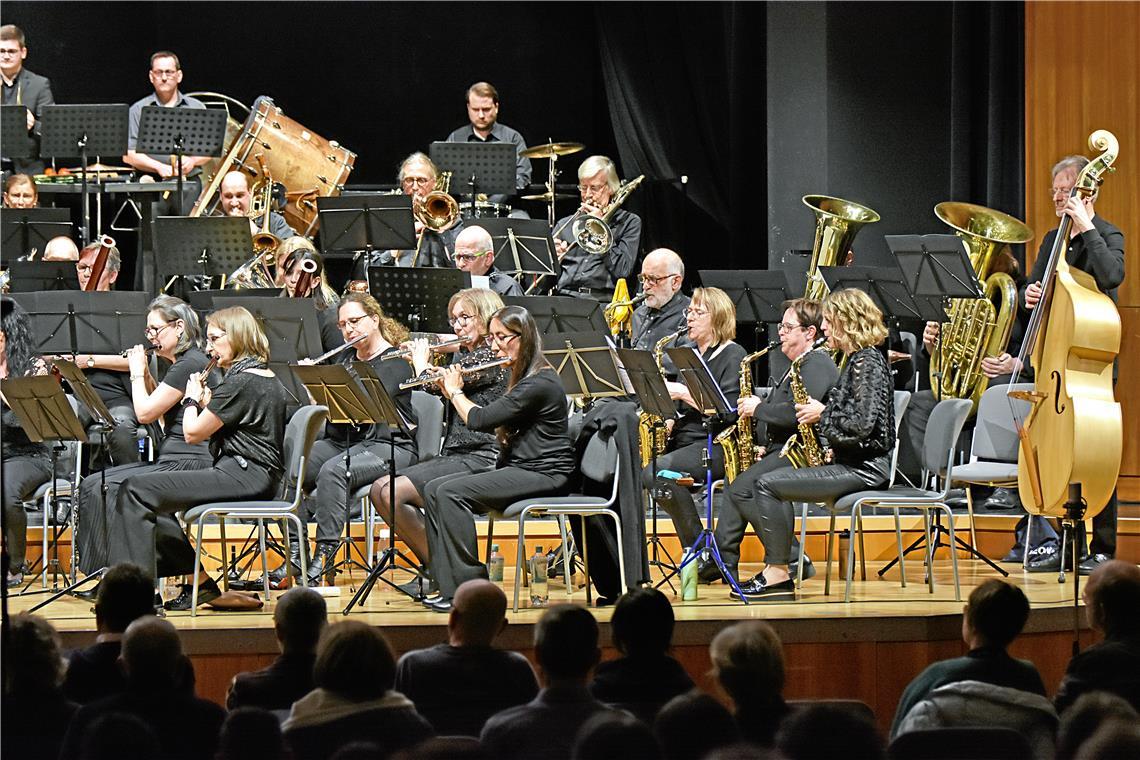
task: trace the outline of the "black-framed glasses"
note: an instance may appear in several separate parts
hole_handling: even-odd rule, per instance
[[[670,278],[678,275],[674,273],[661,276],[648,275],[644,274],[638,275],[638,280],[643,286],[650,287],[654,286]]]
[[[470,322],[475,319],[475,316],[464,313],[462,313],[449,320],[449,324],[454,327],[459,327]]]
[[[157,327],[153,327],[149,326],[144,329],[144,336],[149,339],[157,338],[166,328],[170,326],[174,322],[167,322]]]
[[[359,315],[361,316],[352,317],[337,322],[336,325],[340,330],[345,330],[348,326],[356,327],[359,322],[368,317],[368,315]]]

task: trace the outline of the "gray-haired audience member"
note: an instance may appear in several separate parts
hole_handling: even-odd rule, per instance
[[[507,599],[500,587],[486,580],[478,579],[465,582],[458,587],[448,621],[448,642],[430,648],[411,651],[403,655],[397,664],[395,689],[412,700],[420,714],[428,720],[440,735],[463,735],[477,737],[489,717],[505,709],[529,702],[538,694],[538,684],[529,662],[520,653],[492,648],[493,641],[506,626]]]
[[[716,679],[735,706],[735,718],[743,738],[764,747],[771,746],[780,723],[789,710],[782,697],[785,676],[782,643],[772,626],[760,621],[746,621],[723,628],[710,643],[710,654]]]
[[[268,710],[284,710],[313,689],[313,671],[318,643],[327,623],[327,606],[324,598],[314,590],[303,587],[294,587],[281,596],[274,611],[274,631],[282,654],[266,669],[236,675],[231,682],[226,701],[229,710],[244,706],[259,707]]]

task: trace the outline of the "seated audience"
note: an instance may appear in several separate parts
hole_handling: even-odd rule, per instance
[[[1075,656],[1070,662],[1054,701],[1057,711],[1062,712],[1082,694],[1095,690],[1107,691],[1121,696],[1140,712],[1140,566],[1115,559],[1103,564],[1091,574],[1083,594],[1090,626],[1104,635],[1104,640]]]
[[[771,626],[761,621],[745,621],[722,629],[709,645],[714,677],[735,705],[735,716],[742,738],[764,747],[772,746],[776,731],[789,709],[782,697],[785,672],[781,640]]]
[[[286,756],[280,724],[276,716],[267,710],[255,707],[241,707],[229,713],[221,729],[216,760],[277,760]]]
[[[137,716],[123,713],[110,713],[93,721],[86,731],[84,744],[79,760],[151,760],[162,755],[158,739],[150,727]]]
[[[492,648],[492,642],[508,623],[505,616],[507,598],[499,586],[481,578],[462,583],[457,590],[448,621],[448,642],[426,649],[412,651],[403,655],[397,664],[395,689],[413,701],[418,712],[426,718],[440,735],[461,735],[478,737],[488,717],[508,708],[530,702],[538,694],[538,685],[529,662],[520,653]]]
[[[118,662],[121,651],[121,641],[128,626],[137,618],[154,614],[155,590],[153,580],[137,565],[125,563],[111,567],[100,581],[94,607],[98,634],[95,643],[88,647],[74,651],[70,656],[63,688],[68,698],[80,704],[86,704],[125,691],[126,681]]]
[[[225,704],[230,711],[242,707],[257,707],[267,710],[287,710],[295,702],[313,689],[313,671],[319,639],[327,623],[327,607],[324,597],[309,588],[295,587],[281,596],[274,611],[274,631],[282,654],[268,667],[258,671],[238,674],[232,679]]]
[[[664,594],[654,588],[635,588],[618,599],[611,621],[613,643],[623,657],[603,662],[598,665],[590,688],[593,696],[602,702],[628,710],[641,719],[651,723],[657,711],[667,702],[693,688],[693,682],[680,664],[667,654],[671,641],[675,622],[672,607]]]
[[[166,620],[148,616],[136,620],[128,626],[122,640],[121,662],[126,678],[126,690],[84,706],[77,712],[66,733],[60,758],[79,757],[81,747],[86,746],[88,730],[99,719],[112,713],[122,713],[138,717],[154,731],[158,739],[162,758],[194,760],[213,756],[216,748],[219,730],[225,717],[225,711],[217,705],[194,694],[191,665],[184,655],[177,630]]]
[[[535,655],[543,688],[532,702],[500,712],[488,720],[480,736],[484,747],[494,758],[532,758],[540,756],[553,760],[569,757],[577,731],[593,715],[610,710],[590,695],[587,687],[591,672],[600,658],[597,621],[587,609],[563,603],[549,608],[536,624],[534,633]]]
[[[573,760],[609,760],[613,758],[639,758],[643,760],[657,760],[661,756],[659,746],[649,727],[640,720],[626,713],[621,712],[603,713],[596,714],[582,725],[575,739],[572,755]]]
[[[380,631],[362,622],[350,620],[329,626],[321,637],[313,672],[314,689],[293,704],[289,717],[283,724],[285,741],[295,760],[326,760],[344,744],[359,741],[374,742],[381,747],[380,757],[386,757],[403,748],[413,746],[433,734],[430,724],[416,712],[414,703],[393,689],[396,665],[391,646]]]
[[[847,757],[868,760],[878,760],[886,757],[883,739],[874,725],[866,719],[843,707],[823,704],[810,706],[789,716],[779,731],[776,743],[781,754],[787,760],[814,760],[818,758]]]
[[[400,752],[394,760],[491,760],[491,756],[485,751],[477,738],[462,736],[441,736],[431,738],[410,749]],[[332,760],[366,760],[363,755],[358,758],[335,758]]]
[[[22,613],[11,617],[5,647],[5,671],[3,675],[2,730],[0,734],[0,755],[7,758],[57,757],[61,746],[61,727],[67,726],[78,706],[66,698],[61,688],[65,666],[58,634],[48,621],[40,616]]]
[[[704,692],[693,690],[671,700],[660,709],[653,723],[653,732],[662,751],[662,760],[688,760],[699,757],[704,757],[717,748],[730,746],[740,741],[741,735],[735,720],[729,711],[717,700]],[[693,730],[696,725],[701,730]]]
[[[1122,697],[1104,692],[1093,691],[1085,694],[1078,698],[1061,716],[1057,734],[1056,753],[1057,760],[1073,760],[1082,746],[1100,727],[1105,721],[1117,718],[1135,723],[1140,721],[1137,711]]]
[[[1020,633],[1029,615],[1029,602],[1020,588],[998,579],[989,579],[973,590],[963,611],[962,636],[969,649],[965,656],[933,663],[908,685],[899,702],[892,726],[891,738],[899,734],[898,727],[911,709],[936,689],[950,683],[962,681],[977,681],[1045,696],[1045,688],[1036,667],[1030,661],[1011,658],[1006,649]]]
[[[1133,760],[1140,756],[1140,728],[1135,721],[1125,721],[1115,718],[1105,722],[1088,741],[1082,745],[1076,756],[1076,760]]]

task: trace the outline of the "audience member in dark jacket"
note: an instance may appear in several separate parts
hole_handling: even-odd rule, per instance
[[[460,584],[456,592],[448,622],[449,643],[405,653],[397,664],[395,689],[412,700],[418,712],[430,722],[440,735],[478,736],[489,717],[505,709],[529,702],[539,693],[537,681],[528,660],[519,653],[492,648],[493,639],[505,628],[507,599],[500,587],[481,578]]]
[[[1008,654],[1007,648],[1020,633],[1029,615],[1029,602],[1021,589],[998,579],[989,579],[970,594],[963,616],[962,635],[970,650],[965,656],[935,663],[929,666],[907,686],[897,707],[891,733],[893,739],[907,713],[934,690],[947,684],[964,681],[977,681],[1045,696],[1045,688],[1037,668],[1030,661],[1015,659]]]
[[[359,741],[375,743],[381,748],[379,757],[386,757],[401,749],[413,746],[434,733],[430,724],[417,713],[412,702],[393,688],[395,673],[395,657],[388,642],[380,631],[362,622],[349,620],[330,626],[321,637],[313,673],[315,689],[293,704],[289,717],[283,724],[285,740],[294,760],[327,760],[343,745]]]
[[[153,614],[155,590],[153,581],[136,565],[125,563],[110,568],[99,583],[95,606],[96,623],[98,635],[94,644],[86,648],[73,651],[70,656],[63,688],[67,697],[80,704],[85,704],[125,691],[126,683],[119,661],[123,633],[135,619]]]
[[[613,643],[624,657],[599,663],[589,690],[595,698],[608,704],[628,710],[647,723],[651,723],[658,710],[671,699],[692,689],[693,682],[680,664],[667,654],[671,641],[675,622],[672,606],[662,593],[652,588],[636,588],[618,599],[611,622]]]
[[[0,754],[5,758],[55,758],[60,750],[62,730],[72,718],[79,706],[65,698],[61,688],[64,666],[59,637],[52,625],[40,616],[22,613],[11,618],[6,642],[4,684],[2,707],[2,730],[0,734]]]
[[[1104,640],[1072,658],[1055,698],[1056,711],[1062,712],[1082,694],[1091,691],[1105,691],[1119,695],[1140,712],[1140,566],[1119,560],[1114,560],[1103,564],[1092,573],[1084,590],[1084,599],[1090,626],[1104,634]]]
[[[86,742],[86,731],[96,720],[113,713],[124,713],[138,717],[154,731],[162,750],[162,757],[171,760],[200,760],[214,755],[225,711],[213,702],[196,697],[187,675],[191,670],[175,628],[166,620],[144,616],[130,625],[123,636],[121,657],[126,678],[126,690],[84,706],[77,712],[64,738],[60,758],[78,758]]]
[[[744,740],[765,747],[773,746],[776,732],[789,709],[781,695],[785,680],[785,670],[781,640],[769,624],[759,621],[744,621],[720,630],[710,645],[710,655],[716,680],[734,703],[736,721]]]
[[[266,710],[288,710],[294,702],[313,690],[313,670],[318,642],[327,622],[327,606],[323,597],[314,590],[303,587],[295,587],[281,596],[274,611],[274,630],[282,654],[266,669],[236,675],[230,685],[226,702],[227,709],[232,710],[242,707],[259,707]]]
[[[544,687],[532,702],[500,712],[486,721],[480,740],[490,755],[498,759],[543,757],[547,760],[569,759],[578,729],[593,716],[610,709],[591,696],[587,687],[591,672],[599,660],[598,627],[593,615],[582,607],[565,604],[552,607],[544,613],[535,627],[534,640],[541,681]]]

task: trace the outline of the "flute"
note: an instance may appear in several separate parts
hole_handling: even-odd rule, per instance
[[[403,390],[421,387],[427,385],[437,382],[443,376],[440,374],[433,374],[431,375],[424,375],[404,382],[400,384],[399,389]],[[510,358],[502,358],[469,367],[460,367],[460,374],[466,375],[497,367],[502,366],[510,362]]]
[[[348,348],[353,346],[365,339],[367,335],[361,334],[351,340],[336,348],[330,350],[320,355],[312,360],[315,365],[343,351]]]
[[[450,339],[437,344],[429,345],[429,349],[434,352],[438,352],[444,349],[461,345],[469,341],[468,339],[460,338]],[[396,352],[390,352],[382,357],[382,360],[387,360],[399,358],[407,360],[411,358],[413,354],[413,349],[409,348],[405,349],[401,349]]]

